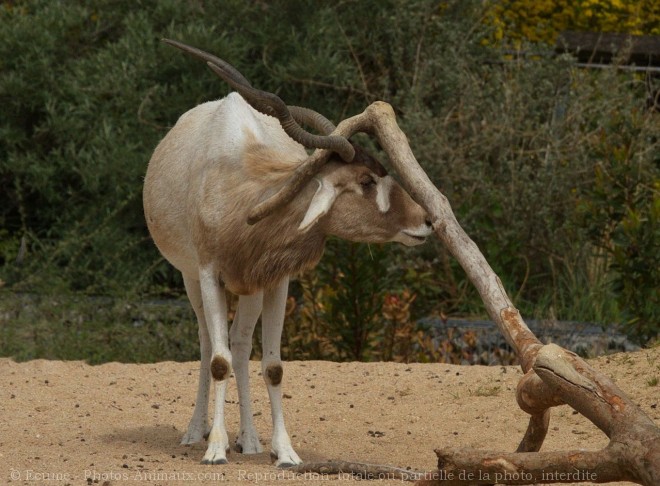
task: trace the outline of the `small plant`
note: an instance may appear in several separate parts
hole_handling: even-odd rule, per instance
[[[659,381],[658,377],[656,376],[649,378],[646,382],[649,387],[654,387],[658,385]]]
[[[412,357],[416,326],[411,320],[411,307],[417,296],[406,289],[399,294],[391,293],[385,294],[382,310],[385,325],[383,329],[380,348],[380,355],[381,359],[386,361],[409,362]]]
[[[496,396],[500,394],[501,388],[500,386],[488,386],[480,385],[477,389],[473,394],[475,396],[483,397]]]

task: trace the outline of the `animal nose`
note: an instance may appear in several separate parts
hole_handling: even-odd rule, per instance
[[[425,220],[425,223],[428,228],[432,228],[432,223],[431,219],[427,216]]]

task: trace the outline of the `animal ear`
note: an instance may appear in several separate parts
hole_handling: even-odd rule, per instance
[[[337,196],[337,193],[333,185],[327,181],[322,180],[318,180],[320,185],[313,197],[306,213],[298,228],[301,231],[306,231],[324,215],[329,211]]]

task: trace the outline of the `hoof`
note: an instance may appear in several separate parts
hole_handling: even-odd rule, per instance
[[[228,460],[225,458],[220,458],[216,459],[203,459],[200,464],[209,465],[213,465],[228,464]]]
[[[278,457],[278,455],[271,451],[270,456],[271,460],[277,468],[284,469],[293,467],[299,465],[303,463],[297,456],[284,458],[281,461]]]
[[[209,465],[228,464],[228,461],[226,456],[230,454],[230,449],[227,447],[223,456],[217,452],[207,450],[207,452],[201,462],[201,464]]]
[[[184,436],[180,442],[180,445],[192,445],[201,442],[201,438],[194,437],[186,435],[187,436]]]
[[[200,429],[196,428],[191,428],[193,429],[189,429],[183,437],[180,443],[182,445],[188,445],[195,444],[200,442],[204,439],[208,438],[209,433],[203,433]]]
[[[235,442],[234,449],[238,453],[250,455],[251,454],[258,454],[264,451],[255,430],[254,429],[250,434],[246,431],[242,431],[237,438]]]

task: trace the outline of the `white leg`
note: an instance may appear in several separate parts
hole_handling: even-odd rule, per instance
[[[198,331],[200,343],[201,359],[197,396],[193,415],[189,423],[188,429],[180,444],[193,444],[201,441],[209,430],[208,425],[208,409],[210,386],[210,368],[211,350],[208,332],[202,304],[200,285],[198,280],[189,276],[183,275],[184,282],[187,294],[198,321]]]
[[[303,463],[293,449],[285,427],[282,406],[282,395],[281,384],[283,372],[280,354],[281,333],[282,333],[288,289],[288,278],[284,278],[275,288],[264,292],[262,323],[262,343],[263,347],[262,370],[263,376],[266,383],[270,400],[273,425],[273,431],[271,455],[275,458],[277,467],[288,467]]]
[[[262,309],[263,293],[259,291],[256,295],[240,296],[237,312],[230,330],[230,338],[232,358],[238,389],[240,414],[240,428],[236,443],[236,449],[245,454],[261,453],[263,449],[259,440],[258,434],[254,426],[249,388],[249,360],[252,348],[252,338],[255,326]]]
[[[213,423],[208,438],[208,447],[202,460],[202,464],[228,464],[227,455],[229,451],[229,442],[224,421],[224,410],[227,380],[215,381],[215,398]]]
[[[216,381],[214,416],[208,439],[208,448],[201,463],[208,464],[227,464],[227,453],[229,449],[229,443],[224,421],[224,405],[227,381],[231,374],[232,369],[228,341],[227,307],[224,289],[220,284],[215,269],[210,266],[200,267],[199,278],[201,294],[211,348],[210,373]]]

